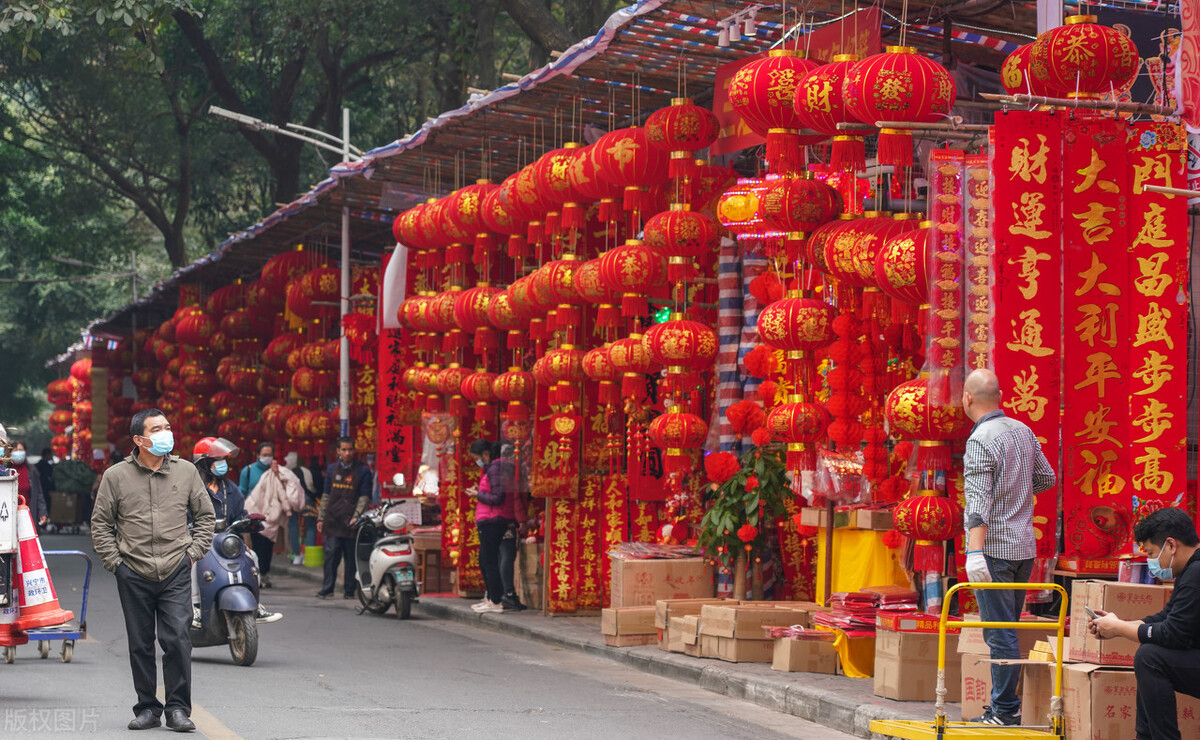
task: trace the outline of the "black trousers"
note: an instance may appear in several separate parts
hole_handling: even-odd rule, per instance
[[[357,583],[356,578],[357,566],[355,556],[355,537],[345,537],[327,536],[324,540],[324,577],[321,592],[329,595],[335,591],[338,567],[344,557],[345,562],[344,575],[344,595],[355,596]]]
[[[1179,740],[1181,736],[1178,726],[1176,692],[1200,698],[1200,649],[1180,650],[1170,649],[1147,643],[1141,645],[1136,652],[1134,665],[1137,688],[1137,704],[1136,735],[1138,740]]]
[[[504,595],[519,602],[515,592],[514,570],[517,548],[517,531],[512,521],[502,536],[499,553],[499,567]]]
[[[251,532],[251,541],[252,547],[258,558],[260,573],[264,576],[270,573],[273,552],[275,544],[274,542],[258,532]]]
[[[500,516],[476,522],[479,538],[479,566],[485,584],[487,600],[498,604],[504,595],[506,586],[512,588],[512,559],[509,560],[508,579],[506,583],[501,574],[501,553],[503,538],[511,521]]]
[[[115,574],[126,627],[131,669],[138,700],[133,709],[135,715],[148,709],[158,715],[163,713],[165,705],[157,700],[156,660],[154,643],[156,629],[159,644],[163,651],[163,672],[166,710],[182,709],[189,716],[191,711],[191,643],[189,631],[192,617],[190,563],[186,555],[174,572],[163,581],[158,582],[145,579],[123,564],[118,567]]]

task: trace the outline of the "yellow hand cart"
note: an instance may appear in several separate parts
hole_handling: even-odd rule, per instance
[[[1065,589],[1056,583],[961,583],[953,586],[944,598],[939,623],[938,667],[936,697],[936,713],[933,722],[914,720],[876,720],[871,722],[869,730],[880,735],[907,740],[931,740],[977,738],[1002,738],[1006,740],[1045,740],[1049,738],[1065,739],[1065,726],[1062,708],[1062,691],[1063,671],[1062,658],[1068,599]],[[948,612],[952,596],[962,588],[1009,590],[1040,590],[1053,589],[1061,595],[1057,627],[1057,647],[1055,654],[1054,694],[1051,699],[1049,725],[1027,726],[997,726],[963,722],[948,722],[945,710],[945,684],[946,628],[1047,629],[1047,622],[978,622],[948,621]]]

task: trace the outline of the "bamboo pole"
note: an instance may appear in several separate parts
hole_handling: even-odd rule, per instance
[[[1153,185],[1143,185],[1144,190],[1151,192],[1169,195],[1176,195],[1191,198],[1200,198],[1200,191]]]
[[[904,129],[916,136],[922,136],[926,135],[936,137],[969,140],[978,138],[981,134],[986,132],[986,125],[982,131],[974,132],[965,125],[958,129],[933,129],[927,128],[923,125],[908,124]],[[858,123],[838,123],[837,128],[842,131],[855,131],[877,133],[879,127]],[[970,126],[979,126],[977,123]]]
[[[1130,113],[1163,116],[1175,116],[1175,109],[1147,104],[1129,102],[1058,98],[1025,94],[1006,95],[1002,94],[980,93],[980,97],[988,100],[1011,104],[1044,106]]]

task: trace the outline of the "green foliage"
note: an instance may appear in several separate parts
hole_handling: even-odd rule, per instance
[[[43,37],[60,38],[73,36],[83,29],[102,29],[114,37],[143,33],[156,25],[165,15],[174,10],[191,11],[190,3],[186,0],[9,0],[0,10],[0,36],[19,43],[22,55],[37,60],[42,51],[33,43]],[[149,53],[147,59],[154,60]]]
[[[706,502],[707,510],[701,523],[700,545],[710,557],[729,558],[747,543],[756,549],[766,543],[766,526],[785,513],[784,497],[792,495],[787,478],[782,446],[777,444],[751,448],[740,456],[741,469],[718,488],[711,500]],[[737,535],[738,529],[746,524],[756,527],[758,531],[756,538],[745,544]],[[747,491],[747,480],[751,477],[757,478],[758,485]]]

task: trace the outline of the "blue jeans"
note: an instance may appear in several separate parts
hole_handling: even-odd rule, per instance
[[[293,511],[289,517],[288,526],[288,533],[289,545],[291,549],[291,555],[293,559],[301,555],[301,544],[299,538],[300,520],[301,516],[299,512]]]
[[[1025,591],[977,589],[974,594],[979,606],[981,620],[987,622],[1019,622],[1025,599]],[[1021,666],[1005,666],[993,664],[991,668],[992,680],[991,709],[994,714],[1009,717],[1020,715],[1021,700],[1016,692],[1021,672]],[[1032,572],[1033,560],[1011,561],[984,555],[994,583],[1016,583],[1027,582]],[[992,659],[1021,659],[1017,629],[983,629],[983,635]]]

